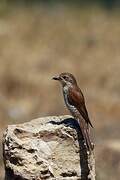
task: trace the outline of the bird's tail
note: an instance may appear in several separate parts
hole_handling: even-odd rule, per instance
[[[87,123],[83,120],[80,120],[79,122],[82,134],[88,150],[90,152],[92,152],[93,148],[93,144],[91,142],[90,137],[88,124],[85,124]]]

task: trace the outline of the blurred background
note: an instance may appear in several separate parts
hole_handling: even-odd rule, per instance
[[[56,115],[69,114],[64,105],[62,94],[59,85],[51,80],[52,76],[64,72],[70,72],[75,75],[86,98],[86,102],[90,117],[94,127],[96,150],[96,164],[97,180],[115,180],[120,179],[120,10],[120,0],[86,0],[82,1],[78,0],[61,1],[57,0],[33,0],[1,0],[0,3],[0,174],[0,178],[3,180],[4,172],[2,157],[2,139],[3,133],[8,124],[13,124],[25,122],[38,117]]]

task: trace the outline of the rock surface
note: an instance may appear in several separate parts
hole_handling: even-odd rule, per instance
[[[5,167],[5,179],[8,180],[52,180],[66,180],[66,179],[70,180],[85,179],[85,180],[89,179],[94,180],[95,178],[95,170],[94,157],[93,152],[90,156],[87,152],[83,141],[77,121],[73,119],[69,116],[53,116],[51,117],[46,117],[33,120],[29,122],[23,124],[13,125],[9,125],[3,136],[3,155]]]

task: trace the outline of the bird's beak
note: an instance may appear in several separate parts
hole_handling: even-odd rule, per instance
[[[60,80],[60,77],[59,76],[55,76],[51,79],[56,80]]]

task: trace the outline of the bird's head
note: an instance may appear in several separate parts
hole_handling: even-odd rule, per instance
[[[63,87],[66,86],[72,86],[77,84],[75,77],[71,74],[66,72],[64,73],[59,74],[61,75],[55,76],[54,75],[53,79],[56,80],[60,81]]]

